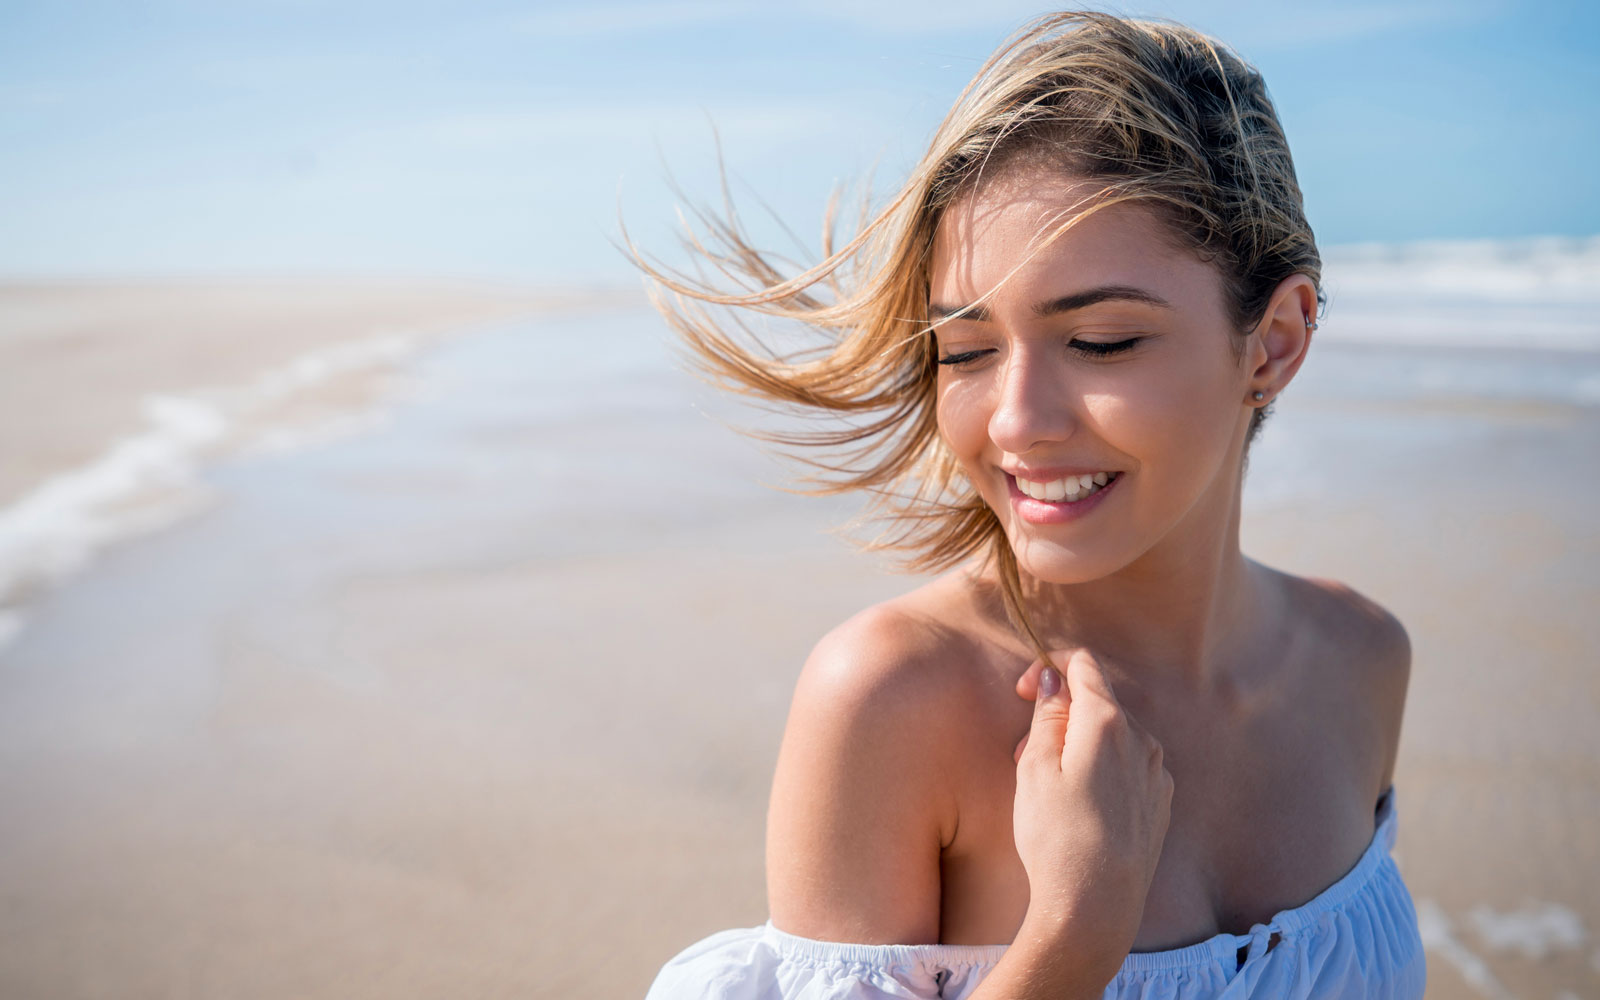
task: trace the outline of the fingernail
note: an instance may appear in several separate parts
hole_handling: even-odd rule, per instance
[[[1060,676],[1050,665],[1042,668],[1039,680],[1039,697],[1044,698],[1053,696],[1060,689]]]

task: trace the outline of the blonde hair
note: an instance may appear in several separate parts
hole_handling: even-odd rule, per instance
[[[1025,161],[1104,183],[1088,208],[1063,223],[1052,239],[1090,212],[1133,199],[1157,212],[1174,244],[1213,264],[1221,274],[1231,321],[1242,335],[1258,324],[1277,284],[1292,274],[1305,274],[1320,286],[1321,265],[1282,128],[1260,73],[1219,43],[1184,26],[1086,11],[1041,16],[1015,34],[983,65],[940,125],[929,148],[896,196],[874,215],[864,205],[854,238],[835,247],[836,196],[825,215],[821,263],[787,276],[778,258],[753,247],[728,201],[722,216],[699,212],[705,238],[688,228],[685,241],[713,278],[668,270],[633,251],[634,260],[654,281],[651,298],[687,346],[692,363],[718,384],[798,412],[844,418],[836,429],[761,432],[817,471],[803,478],[806,491],[825,495],[863,489],[874,496],[865,515],[889,520],[889,530],[861,543],[867,550],[900,552],[907,571],[939,571],[984,548],[998,570],[1005,606],[1014,624],[1042,656],[1046,650],[1025,611],[1016,560],[998,519],[982,500],[939,435],[935,415],[935,329],[928,317],[929,257],[942,213],[989,177]],[[726,307],[798,323],[824,336],[822,348],[784,352],[767,347],[739,314],[715,320],[708,306]],[[1257,409],[1249,431],[1252,439],[1266,411]]]

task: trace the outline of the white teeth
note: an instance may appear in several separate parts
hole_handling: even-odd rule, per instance
[[[1016,481],[1019,491],[1032,498],[1049,502],[1073,502],[1087,497],[1098,491],[1114,479],[1115,473],[1101,472],[1076,476],[1069,476],[1049,483],[1027,480],[1017,476]]]

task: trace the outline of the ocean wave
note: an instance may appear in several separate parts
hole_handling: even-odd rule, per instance
[[[22,631],[27,602],[79,570],[111,544],[158,530],[207,508],[213,499],[200,474],[206,461],[243,450],[283,451],[312,446],[335,436],[372,428],[377,418],[372,412],[339,411],[288,426],[272,419],[298,399],[345,378],[390,370],[420,347],[420,336],[389,334],[317,349],[242,385],[175,394],[152,394],[141,401],[142,428],[116,442],[95,459],[49,479],[0,512],[0,648]]]
[[[1530,347],[1591,351],[1600,350],[1600,236],[1342,245],[1325,248],[1323,283],[1330,302],[1320,335],[1418,344],[1484,347]]]

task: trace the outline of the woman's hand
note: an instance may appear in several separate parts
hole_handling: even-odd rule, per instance
[[[1080,648],[1066,661],[1065,680],[1052,666],[1037,664],[1018,683],[1019,694],[1037,693],[1031,731],[1016,748],[1017,788],[1014,810],[1014,838],[1030,884],[1030,902],[1021,933],[1044,946],[1059,946],[1067,963],[1079,970],[1114,975],[1135,940],[1168,825],[1173,782],[1162,762],[1162,747],[1120,705],[1109,683],[1093,656]]]

